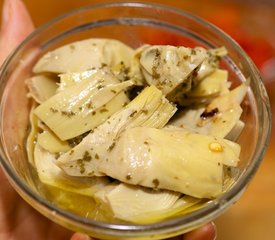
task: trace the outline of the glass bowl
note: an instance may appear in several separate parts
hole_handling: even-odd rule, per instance
[[[271,119],[269,101],[258,71],[247,55],[234,40],[211,24],[199,18],[181,10],[155,4],[133,3],[122,3],[100,4],[79,9],[53,20],[39,28],[33,33],[11,54],[2,67],[0,78],[1,104],[1,164],[10,182],[19,194],[32,206],[48,218],[74,231],[79,231],[101,239],[158,239],[171,237],[191,230],[214,219],[238,200],[257,169],[263,157],[269,141]],[[238,170],[235,174],[235,183],[226,193],[210,202],[204,207],[183,216],[179,216],[153,224],[138,225],[132,224],[106,223],[82,217],[57,206],[45,198],[38,184],[33,177],[33,170],[29,166],[25,148],[25,144],[29,123],[30,100],[26,96],[27,91],[23,81],[32,74],[31,69],[39,57],[48,51],[70,42],[92,37],[117,39],[136,48],[145,43],[179,45],[192,47],[200,45],[209,48],[225,46],[229,54],[222,62],[222,67],[228,70],[230,79],[235,85],[241,82],[247,82],[249,86],[249,91],[242,106],[244,110],[242,120],[247,124],[237,142],[242,145],[241,159]]]

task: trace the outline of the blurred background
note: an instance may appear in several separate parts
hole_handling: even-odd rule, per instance
[[[270,98],[273,112],[275,115],[275,0],[263,0],[259,1],[253,0],[160,0],[150,0],[153,2],[165,4],[186,10],[206,19],[219,27],[229,34],[239,43],[252,59],[260,70]],[[248,188],[239,201],[215,221],[218,229],[218,240],[275,240],[275,161],[274,157],[275,151],[275,119],[274,117],[271,143],[263,162]],[[116,2],[107,0],[57,0],[24,0],[25,3],[31,14],[36,27],[57,16],[76,8],[96,3],[109,2]],[[4,0],[0,0],[1,6]],[[140,0],[140,2],[148,2]]]

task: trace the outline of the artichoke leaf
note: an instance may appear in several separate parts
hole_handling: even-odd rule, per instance
[[[197,71],[196,71],[197,73],[195,77],[195,83],[198,83],[210,74],[214,72],[217,68],[218,69],[220,61],[221,58],[227,55],[227,50],[225,47],[221,47],[219,48],[210,49],[207,51],[208,55],[208,56],[199,67]]]
[[[111,73],[102,69],[97,71],[89,77],[75,84],[58,93],[43,103],[35,109],[35,114],[62,140],[66,140],[80,135],[94,128],[103,122],[115,112],[122,108],[123,105],[129,101],[123,91],[134,83],[130,81],[119,83],[116,77]]]
[[[38,144],[44,149],[50,152],[51,153],[55,153],[66,152],[70,150],[71,148],[67,141],[62,141],[53,133],[49,130],[47,130],[37,135],[37,144]]]
[[[241,84],[241,85],[232,90],[227,93],[221,95],[214,98],[207,106],[201,105],[179,112],[175,117],[169,124],[171,125],[185,128],[189,130],[203,134],[214,136],[222,138],[226,137],[232,130],[236,125],[240,119],[242,113],[242,109],[240,105],[243,100],[245,96],[247,91],[247,87],[245,84]]]
[[[44,149],[37,143],[34,150],[34,160],[35,164],[38,174],[39,179],[45,184],[70,192],[92,197],[93,197],[94,193],[101,189],[103,187],[109,184],[108,178],[103,177],[79,178],[66,175],[55,163],[56,160],[55,155],[49,152]]]
[[[202,86],[207,91],[208,95],[211,88],[213,92],[213,83],[209,86],[204,83],[198,88],[195,87],[202,81],[217,70],[218,70],[219,65],[221,57],[225,56],[227,54],[227,50],[223,47],[219,48],[206,50],[207,56],[203,61],[188,77],[184,83],[184,87],[188,82],[189,89],[191,93],[195,89],[195,98],[198,94],[202,94]],[[172,92],[167,96],[169,100],[175,102],[179,105],[186,106],[196,103],[200,103],[207,102],[208,99],[202,98],[197,99],[190,96],[186,97],[186,94],[189,94],[189,91],[187,91],[182,88],[178,87]],[[215,78],[220,78],[221,73],[216,74]],[[224,90],[226,90],[230,85],[227,83],[228,86],[225,86]],[[214,80],[210,80],[211,84]],[[209,79],[206,80],[209,82]],[[217,86],[217,82],[215,85]]]
[[[196,206],[198,208],[203,204],[201,199],[195,198],[185,195],[182,196],[174,192],[165,190],[159,191],[138,186],[136,186],[115,182],[116,183],[111,183],[104,187],[102,189],[95,193],[95,199],[99,205],[99,208],[103,211],[105,216],[109,218],[114,216],[122,220],[133,222],[139,224],[146,224],[153,223],[172,217],[172,216],[184,214],[192,209]],[[129,194],[130,200],[126,201]],[[150,207],[155,202],[156,206]],[[157,201],[160,196],[161,201]],[[178,198],[176,202],[174,198]],[[139,204],[141,200],[143,204]]]
[[[85,71],[92,68],[99,68],[105,65],[111,67],[123,61],[125,65],[129,66],[133,53],[133,49],[118,40],[106,39],[95,38],[93,39],[88,39],[75,42],[65,45],[52,51],[47,53],[41,57],[34,67],[33,70],[34,73],[46,72],[61,73],[74,72],[78,72]]]
[[[178,215],[182,215],[187,213],[195,208],[197,209],[203,206],[203,202],[201,199],[192,197],[187,195],[184,195],[181,197],[169,208],[153,212],[149,212],[151,213],[146,215],[142,213],[140,215],[136,215],[134,219],[131,221],[140,224],[146,224],[153,223]]]
[[[239,120],[232,129],[225,137],[227,139],[231,141],[237,141],[237,140],[241,133],[244,128],[245,124],[243,121]]]
[[[211,97],[221,95],[226,93],[229,92],[227,81],[228,81],[228,71],[218,69],[206,77],[196,86],[188,93],[187,94],[188,98],[200,98]]]
[[[26,145],[26,153],[27,151],[28,160],[33,167],[34,165],[34,147],[36,143],[37,139],[37,136],[39,132],[39,120],[35,114],[34,115],[34,110],[36,105],[33,101],[33,104],[31,108],[29,116],[30,124],[30,131],[27,138]]]
[[[200,117],[197,122],[198,128],[204,128],[208,129],[208,134],[213,136],[220,137],[224,138],[234,127],[240,119],[242,113],[242,109],[240,105],[244,98],[247,92],[247,86],[244,84],[242,84],[237,87],[231,91],[216,98],[207,106],[204,113]],[[206,112],[206,116],[214,111],[216,113],[212,114],[208,117],[204,117]]]
[[[36,75],[38,76],[34,76],[25,80],[25,82],[29,90],[27,96],[33,98],[36,102],[40,104],[48,99],[56,93],[57,87],[58,87],[56,82],[54,79],[44,75]]]
[[[60,79],[60,81],[59,86],[57,91],[63,91],[64,89],[73,85],[80,82],[81,81],[91,77],[93,75],[97,73],[98,69],[93,69],[89,70],[80,72],[75,72],[63,73],[58,75]]]
[[[143,127],[137,127],[125,130],[118,139],[115,146],[111,152],[110,157],[108,161],[102,161],[98,166],[98,171],[106,174],[111,177],[130,184],[153,188],[164,189],[183,193],[194,197],[203,198],[210,198],[218,196],[222,192],[223,180],[223,165],[236,166],[239,160],[240,146],[227,140],[205,135],[197,134],[181,129],[159,129]]]
[[[130,67],[130,71],[129,74],[130,78],[136,82],[136,85],[145,86],[147,85],[141,69],[141,65],[140,60],[142,52],[146,49],[150,47],[150,45],[142,45],[142,46],[136,49],[134,53],[133,57],[131,61]]]
[[[189,108],[185,110],[186,109],[177,112],[173,117],[166,127],[168,128],[173,127],[178,127],[183,128],[190,131],[208,135],[208,129],[200,127],[197,124],[198,121],[205,110],[205,105],[199,105],[197,106],[189,107]]]
[[[69,175],[78,176],[88,176],[93,175],[100,176],[106,175],[97,169],[103,163],[108,163],[110,154],[116,143],[116,140],[125,129],[140,126],[144,126],[162,128],[169,120],[177,109],[166,100],[161,91],[153,86],[146,88],[133,100],[130,103],[110,117],[107,121],[100,125],[89,134],[76,146],[70,151],[60,156],[56,163]],[[147,120],[151,118],[154,120]],[[165,113],[161,111],[166,111]]]
[[[209,104],[213,99],[214,98],[220,95],[222,95],[229,92],[230,82],[228,82],[228,72],[224,70],[217,69],[209,75],[202,80],[187,93],[183,95],[182,93],[178,98],[174,98],[178,105],[184,106],[188,106],[188,107],[196,105],[205,104]]]
[[[163,218],[167,217],[162,213],[172,208],[179,199],[182,194],[174,192],[164,190],[158,191],[137,186],[133,186],[123,183],[119,183],[119,184],[108,186],[96,192],[95,196],[95,200],[101,204],[102,204],[105,211],[111,211],[115,218],[121,219],[121,220],[139,223],[147,222],[153,219],[161,220]]]
[[[140,61],[141,70],[145,78],[146,82],[150,85],[154,85],[162,91],[169,98],[168,93],[173,99],[174,91],[185,93],[191,89],[192,84],[192,80],[189,76],[207,57],[207,51],[200,47],[192,49],[184,47],[164,46],[159,46],[151,46],[144,49],[141,54]]]
[[[60,81],[58,91],[62,91],[67,87],[71,86],[74,84],[91,77],[94,74],[99,70],[108,71],[113,73],[120,82],[125,82],[123,81],[131,82],[126,80],[129,79],[135,82],[136,85],[136,83],[133,79],[129,77],[127,73],[128,71],[123,62],[122,62],[117,65],[111,68],[111,69],[107,67],[103,67],[99,69],[93,69],[81,72],[66,73],[60,74],[59,73]]]

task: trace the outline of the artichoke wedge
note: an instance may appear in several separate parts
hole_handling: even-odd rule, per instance
[[[35,166],[37,170],[38,176],[42,183],[59,188],[66,191],[83,195],[92,197],[94,194],[96,192],[109,183],[109,179],[104,177],[98,178],[99,177],[87,178],[82,178],[72,177],[65,174],[55,163],[55,154],[50,153],[44,149],[37,143],[34,150],[34,160]]]
[[[205,135],[197,134],[177,128],[165,129],[161,129],[141,127],[136,127],[124,131],[118,139],[114,148],[110,153],[108,161],[101,161],[98,165],[98,171],[126,183],[158,189],[165,189],[182,193],[191,196],[201,198],[211,198],[216,197],[223,192],[223,165],[230,166],[236,166],[239,160],[240,150],[240,146],[236,143],[227,140]]]
[[[128,97],[122,92],[134,83],[132,81],[128,81],[120,83],[114,75],[105,69],[99,69],[92,74],[92,75],[76,84],[66,87],[63,91],[59,92],[37,107],[34,112],[61,140],[65,140],[73,138],[82,134],[94,128],[106,120],[110,116],[117,111],[122,108],[125,103],[128,103]]]
[[[198,47],[193,49],[184,47],[164,46],[151,46],[146,48],[141,52],[140,63],[141,69],[146,81],[150,85],[154,85],[163,92],[164,96],[165,95],[171,94],[175,89],[183,94],[191,90],[192,82],[192,78],[189,77],[192,72],[207,58],[207,51],[203,48]]]
[[[160,90],[153,86],[144,89],[138,96],[122,109],[114,114],[106,121],[89,134],[76,146],[68,152],[60,156],[56,163],[69,175],[76,176],[90,176],[97,175],[95,176],[107,175],[98,170],[98,167],[103,164],[108,164],[112,150],[115,146],[121,132],[128,128],[140,126],[146,126],[150,127],[161,128],[166,124],[176,111],[176,108],[167,101]],[[115,158],[120,159],[119,154]]]
[[[200,104],[206,104],[211,102],[214,98],[218,96],[229,92],[230,83],[228,81],[228,72],[224,70],[216,69],[206,77],[203,79],[187,93],[183,95],[183,94],[178,98],[173,99],[180,105],[189,107],[190,106],[196,106]]]
[[[188,98],[204,98],[216,96],[224,94],[228,92],[229,92],[228,87],[228,72],[224,70],[217,69],[212,73],[208,76],[206,77],[196,86],[188,93],[187,94]]]
[[[92,68],[98,68],[104,65],[111,67],[118,64],[123,61],[126,66],[129,66],[134,50],[128,46],[121,42],[116,40],[95,38],[93,39],[89,39],[76,42],[63,46],[51,52],[49,52],[42,56],[34,67],[33,70],[34,73],[47,72],[59,73],[76,72],[85,71]]]
[[[190,197],[181,197],[180,193],[164,190],[155,190],[137,186],[130,185],[122,183],[118,183],[116,184],[112,184],[102,188],[102,189],[95,193],[95,199],[106,212],[111,212],[114,217],[123,220],[143,224],[156,222],[169,217],[199,202],[201,200]]]
[[[142,45],[142,46],[136,49],[135,51],[131,62],[129,75],[131,79],[135,81],[137,85],[146,85],[146,82],[142,73],[142,71],[140,61],[141,55],[142,53],[145,49],[150,47],[150,45]]]
[[[245,84],[241,84],[241,85],[232,90],[213,99],[206,107],[202,106],[198,106],[194,108],[190,108],[179,113],[170,123],[172,125],[185,128],[195,132],[223,138],[227,136],[237,124],[242,125],[239,121],[240,117],[242,113],[242,109],[240,105],[244,98],[247,92],[247,87]]]
[[[227,55],[227,49],[224,47],[219,47],[221,48],[210,49],[207,51],[208,55],[208,56],[199,67],[196,71],[196,74],[194,78],[195,84],[195,85],[202,80],[214,71],[219,68],[220,59],[225,56]]]

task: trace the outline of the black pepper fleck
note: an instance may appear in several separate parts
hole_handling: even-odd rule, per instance
[[[131,174],[129,172],[126,177],[127,180],[131,180],[132,178]]]
[[[88,162],[92,160],[92,158],[88,151],[85,151],[83,157],[83,161],[84,161]]]
[[[157,179],[153,179],[152,183],[153,183],[155,188],[157,188],[159,185],[159,180]]]
[[[109,110],[105,108],[102,109],[101,108],[99,112],[102,113],[110,111]]]
[[[132,117],[138,112],[136,111],[135,111],[131,113],[130,116],[131,117]]]
[[[108,151],[110,151],[114,148],[116,143],[114,142],[109,146]]]

